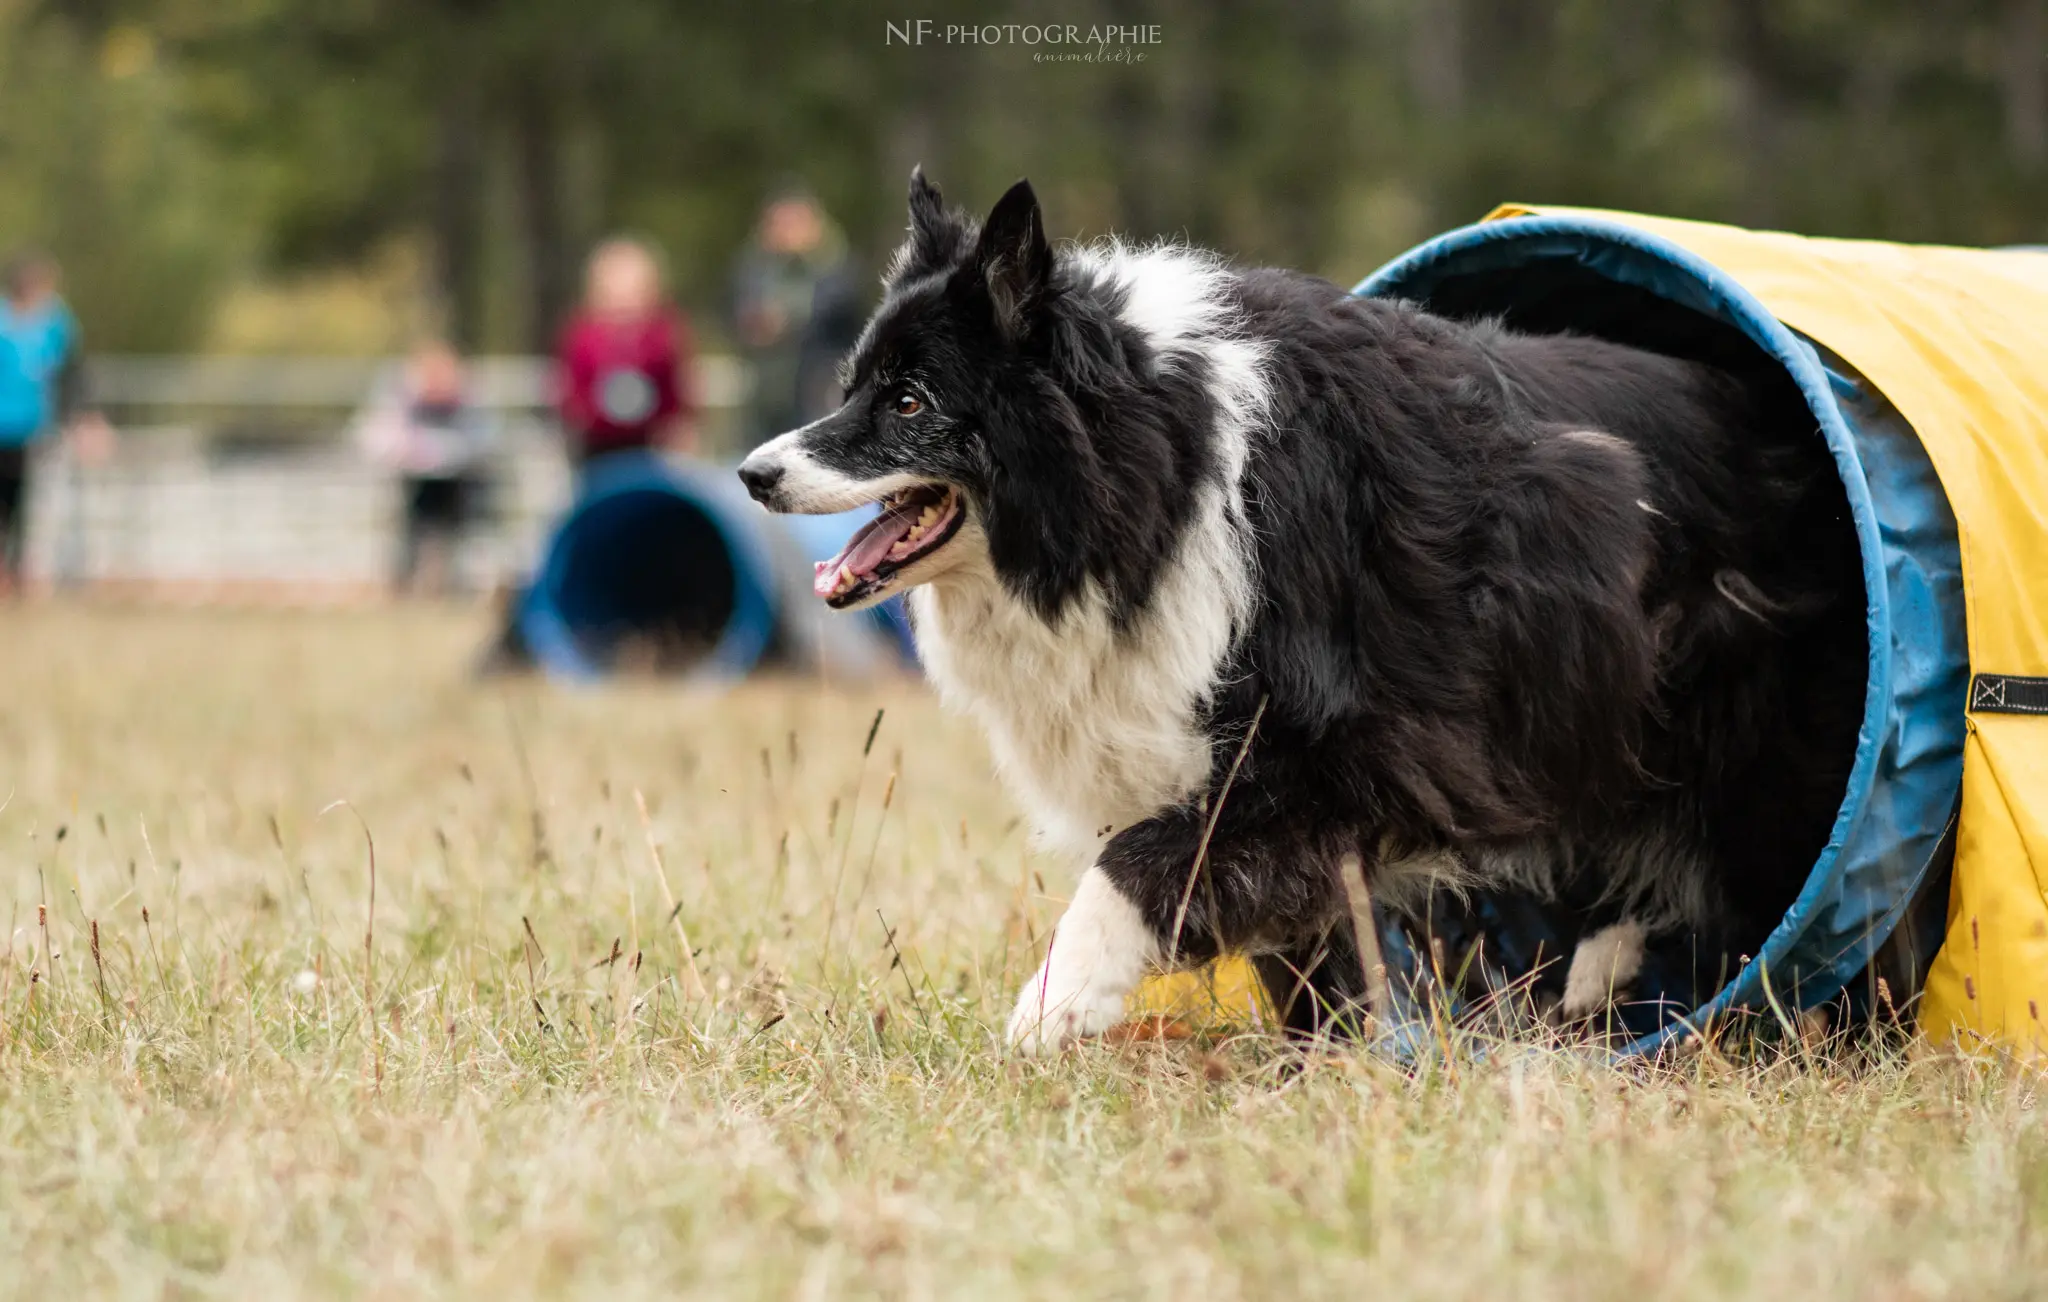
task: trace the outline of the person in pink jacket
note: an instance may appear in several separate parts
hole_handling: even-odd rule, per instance
[[[631,239],[615,238],[600,244],[588,260],[583,304],[561,332],[556,353],[558,407],[572,463],[582,472],[594,459],[618,451],[658,448],[694,453],[696,405],[692,384],[693,344],[686,319],[666,298],[659,261],[649,247]]]

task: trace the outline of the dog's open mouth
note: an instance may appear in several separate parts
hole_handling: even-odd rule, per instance
[[[838,555],[815,565],[814,592],[836,608],[851,605],[884,590],[899,571],[942,548],[954,535],[966,516],[957,489],[925,484],[883,500],[881,515],[857,531]]]

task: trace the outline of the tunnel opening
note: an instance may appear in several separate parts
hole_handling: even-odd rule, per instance
[[[671,492],[643,489],[617,493],[575,516],[560,533],[545,581],[550,586],[553,608],[584,659],[601,672],[688,673],[717,648],[738,608],[738,575],[734,554],[717,522],[700,507]]]
[[[1805,780],[1796,791],[1747,778],[1737,765],[1722,781],[1707,833],[1720,862],[1739,866],[1726,882],[1741,922],[1720,935],[1675,932],[1650,938],[1638,976],[1608,1016],[1616,1041],[1644,1051],[1722,1008],[1770,1003],[1796,1010],[1844,989],[1846,973],[1898,955],[1899,940],[1916,929],[1906,962],[1924,962],[1929,927],[1892,929],[1938,895],[1944,853],[1954,853],[1912,783],[1912,800],[1893,801],[1882,753],[1896,742],[1900,695],[1951,689],[1950,674],[1915,669],[1894,683],[1887,572],[1899,558],[1877,545],[1879,513],[1891,510],[1910,526],[1899,538],[1954,588],[1945,564],[1954,547],[1953,520],[1910,429],[1852,369],[1763,314],[1754,300],[1672,245],[1588,223],[1524,218],[1481,225],[1427,244],[1366,281],[1358,292],[1404,298],[1454,320],[1494,320],[1526,334],[1576,333],[1712,365],[1740,380],[1772,429],[1808,431],[1811,452],[1834,463],[1787,524],[1786,572],[1834,600],[1802,637],[1781,646],[1772,743],[1797,747]],[[1577,944],[1595,929],[1599,903],[1566,890],[1547,898],[1509,893],[1434,896],[1423,918],[1379,917],[1389,967],[1406,979],[1409,1014],[1424,1000],[1449,999],[1454,1007],[1499,1006],[1504,987],[1554,1002]],[[1813,912],[1833,899],[1863,930],[1814,938]]]
[[[1802,442],[1814,462],[1815,490],[1799,502],[1787,527],[1788,555],[1769,586],[1829,605],[1760,650],[1779,663],[1718,666],[1721,676],[1751,673],[1769,691],[1766,708],[1778,717],[1756,733],[1756,751],[1790,752],[1796,763],[1767,764],[1765,753],[1729,755],[1727,771],[1708,772],[1698,807],[1709,852],[1727,871],[1716,873],[1729,923],[1711,933],[1682,928],[1651,933],[1642,960],[1611,1014],[1624,1035],[1642,1036],[1691,1011],[1732,978],[1789,911],[1826,846],[1845,797],[1866,695],[1866,630],[1862,564],[1845,489],[1831,470],[1817,419],[1785,370],[1737,328],[1633,285],[1618,283],[1575,261],[1551,258],[1504,271],[1451,278],[1430,291],[1430,310],[1466,321],[1492,319],[1529,334],[1576,333],[1713,366],[1741,381],[1762,420],[1757,435]],[[1485,900],[1439,895],[1414,933],[1448,947],[1460,967],[1488,984],[1519,978],[1540,1008],[1561,1001],[1574,952],[1608,918],[1595,869],[1592,885],[1567,880],[1554,898],[1500,896]],[[1669,745],[1698,747],[1704,729],[1733,735],[1757,728],[1758,720],[1708,717],[1675,719]],[[1706,683],[1667,683],[1668,699],[1682,704]],[[1692,756],[1665,755],[1676,770],[1693,774]],[[1801,778],[1792,790],[1781,780],[1788,772]]]

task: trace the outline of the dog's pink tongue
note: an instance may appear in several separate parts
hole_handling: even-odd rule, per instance
[[[814,566],[814,594],[823,597],[832,596],[837,588],[838,574],[843,566],[857,576],[867,576],[885,558],[889,550],[911,530],[918,516],[917,508],[906,505],[884,514],[858,531],[839,554]]]

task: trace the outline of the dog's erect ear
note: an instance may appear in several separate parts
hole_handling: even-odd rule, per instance
[[[982,228],[974,262],[985,282],[999,327],[1013,339],[1026,333],[1028,312],[1050,282],[1053,269],[1052,253],[1045,236],[1039,204],[1029,182],[1021,179],[999,199]]]
[[[915,276],[948,269],[966,254],[972,226],[962,213],[945,209],[939,189],[926,178],[920,165],[912,171],[909,188],[910,238],[896,253],[885,274],[885,281],[892,284]]]
[[[929,267],[942,265],[954,249],[959,233],[958,222],[948,219],[939,189],[927,178],[920,165],[914,168],[910,178],[908,196],[913,260]]]
[[[945,216],[941,191],[924,174],[922,165],[914,166],[909,182],[908,203],[913,235],[920,238],[940,233]]]

